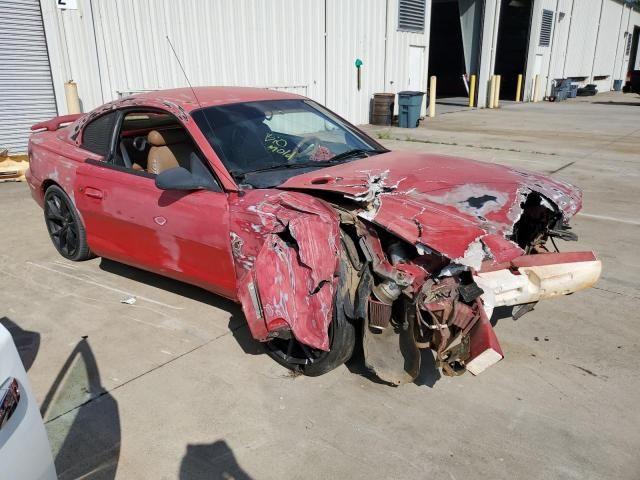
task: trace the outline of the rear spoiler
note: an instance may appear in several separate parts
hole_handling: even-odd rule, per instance
[[[44,129],[48,131],[54,131],[60,128],[61,125],[71,123],[75,121],[79,118],[85,114],[70,114],[68,115],[58,116],[46,121],[35,124],[31,126],[31,130],[34,131]]]

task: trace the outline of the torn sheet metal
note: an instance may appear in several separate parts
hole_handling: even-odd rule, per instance
[[[336,212],[322,201],[306,195],[292,192],[251,191],[231,204],[231,240],[238,281],[238,295],[254,338],[265,340],[280,330],[288,327],[299,341],[314,348],[325,350],[329,349],[328,326],[332,317],[333,299],[336,286],[339,251],[339,224]]]
[[[523,203],[529,193],[537,192],[557,206],[565,221],[575,214],[581,207],[581,194],[578,189],[567,184],[532,173],[516,171],[502,166],[453,157],[405,152],[391,152],[323,169],[322,183],[317,181],[318,173],[312,172],[291,178],[278,188],[329,191],[343,194],[345,198],[368,204],[359,215],[414,245],[425,245],[452,259],[459,259],[478,267],[477,254],[481,246],[476,241],[481,240],[488,257],[498,261],[508,260],[523,253],[519,247],[506,239],[522,213]]]

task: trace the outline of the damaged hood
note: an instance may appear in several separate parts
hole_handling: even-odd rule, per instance
[[[310,190],[338,193],[362,206],[359,216],[391,232],[420,249],[426,247],[433,249],[455,261],[477,269],[486,255],[499,262],[509,260],[523,253],[515,243],[506,239],[522,212],[522,204],[530,192],[537,192],[551,202],[549,207],[557,209],[566,221],[581,209],[581,193],[576,187],[538,174],[515,170],[499,165],[455,157],[407,152],[390,152],[292,177],[277,188],[283,189]]]

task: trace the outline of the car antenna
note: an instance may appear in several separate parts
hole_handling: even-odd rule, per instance
[[[182,63],[168,35],[166,35],[166,39],[173,53],[190,88],[194,98],[200,109],[203,109],[203,107],[199,100],[186,72]],[[209,118],[207,114],[203,112],[203,116],[210,130],[212,136],[213,135],[214,129],[212,123]],[[243,195],[244,193],[241,189],[238,195]],[[221,152],[223,156],[224,156],[224,152]]]
[[[203,108],[190,81],[181,61],[180,60],[174,47],[168,35],[167,34],[166,39],[179,65],[186,80],[199,107]],[[205,114],[205,118],[207,117]]]

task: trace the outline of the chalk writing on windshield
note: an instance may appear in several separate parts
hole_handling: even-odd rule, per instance
[[[294,154],[291,148],[288,148],[288,141],[284,138],[276,135],[272,133],[268,133],[265,137],[264,143],[266,147],[270,152],[275,153],[284,157],[289,161],[293,160]]]

